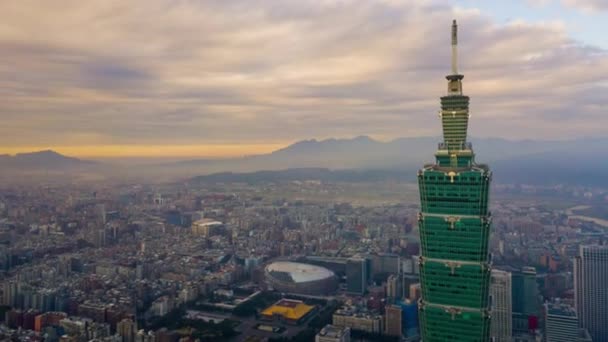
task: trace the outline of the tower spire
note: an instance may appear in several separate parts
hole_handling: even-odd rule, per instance
[[[451,42],[452,52],[451,65],[452,69],[450,74],[446,76],[448,83],[448,89],[447,96],[441,97],[441,105],[442,109],[441,113],[442,123],[444,134],[444,142],[447,148],[450,152],[459,151],[465,149],[468,125],[468,117],[469,119],[468,108],[469,98],[463,95],[462,81],[464,76],[458,73],[457,65],[458,61],[457,54],[458,34],[457,20],[453,20],[451,30]]]
[[[458,31],[457,33],[458,28],[456,20],[454,18],[452,25],[452,38],[451,38],[452,56],[451,62],[452,68],[452,72],[453,76],[458,74],[457,67],[458,60],[457,47],[458,42],[457,37]]]

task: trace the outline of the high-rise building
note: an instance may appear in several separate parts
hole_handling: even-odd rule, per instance
[[[103,204],[98,204],[95,206],[95,210],[97,215],[97,219],[100,225],[104,226],[107,222],[107,219],[105,205]]]
[[[416,301],[420,299],[421,295],[421,284],[419,283],[413,283],[415,284],[411,284],[409,288],[409,299],[413,301]]]
[[[135,322],[131,319],[125,318],[118,323],[116,328],[117,332],[120,337],[122,342],[131,342],[135,341],[135,336],[137,331],[137,327]]]
[[[402,291],[401,298],[407,298],[418,301],[416,300],[419,298],[416,298],[410,297],[410,287],[414,284],[419,284],[420,280],[419,276],[418,275],[410,274],[403,274],[401,278],[401,283]]]
[[[349,258],[346,263],[346,278],[347,292],[354,294],[364,294],[366,290],[367,281],[368,277],[368,264],[366,259],[360,258]]]
[[[414,341],[419,340],[419,324],[418,317],[417,302],[406,299],[406,300],[397,302],[396,304],[385,306],[385,335],[405,338],[408,341]]]
[[[491,267],[488,248],[491,220],[488,204],[491,173],[488,167],[475,162],[471,144],[467,142],[467,134],[469,115],[469,97],[462,94],[462,75],[457,72],[457,26],[454,20],[452,27],[452,74],[448,75],[448,94],[442,97],[440,115],[443,128],[443,140],[435,154],[436,163],[426,165],[418,173],[421,202],[421,211],[418,216],[421,246],[420,268],[422,295],[420,302],[420,317],[421,337],[425,342],[442,341],[488,341],[490,336],[490,324],[489,291]]]
[[[401,337],[403,329],[402,324],[402,309],[400,305],[387,305],[385,308],[385,335],[399,337]]]
[[[538,319],[540,312],[540,306],[538,286],[536,279],[536,269],[533,267],[524,267],[519,271],[512,273],[512,293],[513,327],[514,331],[520,332],[524,333],[538,328]]]
[[[394,302],[396,300],[401,298],[402,290],[401,279],[398,275],[392,274],[387,278],[387,295],[388,299],[390,302]]]
[[[380,253],[378,254],[373,254],[368,256],[369,260],[371,260],[371,269],[370,271],[373,277],[376,276],[381,276],[389,274],[400,274],[401,259],[399,255],[388,253]]]
[[[579,255],[574,260],[575,299],[576,309],[580,322],[581,327],[587,329],[594,342],[608,342],[608,246],[586,245],[580,246]]]
[[[494,339],[495,342],[511,342],[512,330],[512,292],[511,273],[509,272],[493,269],[491,273],[491,278],[490,291],[492,306],[491,335]]]
[[[3,304],[7,306],[19,307],[22,305],[18,302],[19,294],[19,283],[12,281],[8,281],[3,284]]]
[[[569,305],[557,302],[559,303],[549,303],[545,304],[545,342],[575,342],[579,341],[579,321],[575,310]]]
[[[418,307],[417,302],[407,299],[398,303],[400,304],[402,311],[402,332],[405,337],[407,341],[415,341],[419,340],[420,335],[419,324]]]

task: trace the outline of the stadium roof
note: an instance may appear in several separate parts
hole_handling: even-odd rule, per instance
[[[287,273],[295,283],[302,283],[326,279],[334,276],[333,272],[323,267],[308,264],[292,262],[275,262],[270,264],[266,267],[266,271],[272,274],[279,273]]]

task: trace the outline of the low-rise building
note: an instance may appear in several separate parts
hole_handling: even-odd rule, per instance
[[[315,337],[315,342],[350,342],[350,328],[339,327],[327,324]]]
[[[315,313],[317,307],[308,305],[301,301],[289,299],[282,299],[264,310],[261,314],[263,319],[270,320],[280,320],[290,324],[298,324]]]
[[[379,314],[371,312],[357,310],[356,308],[348,307],[337,310],[333,315],[333,325],[340,327],[347,327],[355,330],[379,334],[383,332],[384,322],[383,316]]]

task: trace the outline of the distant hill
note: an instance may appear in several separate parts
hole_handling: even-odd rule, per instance
[[[97,164],[96,162],[89,161],[78,159],[79,158],[68,157],[51,150],[17,154],[13,156],[9,155],[0,155],[0,167],[4,169],[13,169],[20,170],[24,172],[31,171],[58,170],[65,170],[76,169]]]
[[[416,170],[425,163],[433,161],[433,155],[440,137],[402,138],[387,142],[382,142],[363,136],[350,139],[304,140],[269,154],[215,161],[211,160],[193,160],[174,164],[178,167],[187,167],[191,171],[200,170],[200,174],[219,173],[221,174],[196,179],[208,181],[226,181],[230,179],[237,181],[263,179],[274,177],[278,179],[311,179],[316,175],[321,179],[330,179],[344,177],[354,179],[377,179],[380,175],[396,179],[404,179],[414,181]],[[599,185],[608,186],[608,180],[604,176],[608,171],[608,139],[589,139],[566,141],[535,141],[531,140],[513,141],[501,139],[472,139],[478,162],[489,163],[497,181],[505,183],[550,184],[577,184],[594,186]],[[235,172],[254,172],[247,174],[221,173],[226,171]],[[284,170],[279,172],[255,172],[261,170]],[[323,173],[314,168],[324,169]]]
[[[383,168],[411,166],[419,166],[425,162],[431,162],[438,143],[441,139],[437,137],[400,138],[387,142],[377,141],[365,136],[350,139],[304,140],[267,154],[219,160],[204,159],[183,161],[172,164],[193,167],[202,166],[214,168],[222,168],[222,171],[231,171],[276,169],[319,167],[326,168]],[[605,150],[608,145],[608,139],[594,139],[563,141],[545,141],[523,140],[516,141],[490,138],[492,139],[473,139],[472,143],[478,160],[485,163],[490,163],[525,156],[539,156],[545,153],[562,153],[562,160],[582,153],[600,156],[608,154]]]

